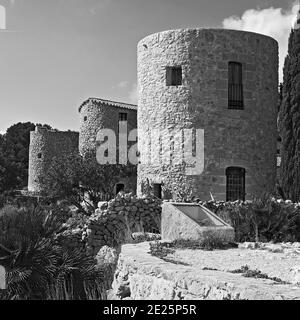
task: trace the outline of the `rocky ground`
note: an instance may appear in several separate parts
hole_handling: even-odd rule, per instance
[[[216,269],[222,271],[232,271],[247,266],[252,270],[258,270],[272,278],[275,277],[293,284],[300,283],[300,243],[284,243],[280,244],[264,243],[257,244],[248,242],[240,244],[239,248],[233,249],[208,251],[198,250],[191,250],[187,249],[183,250],[176,250],[175,253],[167,256],[175,261],[183,263],[201,269]]]
[[[233,249],[208,251],[187,249],[179,250],[162,257],[151,256],[149,241],[137,244],[129,244],[123,245],[114,277],[114,281],[108,299],[153,300],[188,300],[192,299],[201,300],[300,300],[300,243],[266,244],[244,243]],[[242,272],[231,273],[237,269],[250,271],[246,273]]]

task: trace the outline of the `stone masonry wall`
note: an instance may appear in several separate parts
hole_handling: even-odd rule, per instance
[[[118,131],[119,113],[127,113],[128,129],[128,133],[132,130],[137,128],[137,108],[135,105],[119,103],[100,99],[89,99],[81,105],[79,110],[80,114],[80,125],[79,148],[80,154],[84,155],[89,152],[95,152],[97,144],[96,139],[97,134],[100,129],[111,129],[115,132],[117,137]],[[131,142],[128,147],[135,143]]]
[[[78,132],[68,131],[65,132],[52,130],[37,126],[35,130],[30,133],[29,162],[29,170],[28,191],[36,193],[42,192],[44,187],[39,178],[46,173],[53,158],[74,153],[78,153],[78,140],[79,136]]]
[[[88,252],[93,255],[97,254],[101,247],[107,246],[116,248],[125,243],[133,242],[132,234],[136,232],[152,232],[156,230],[159,232],[161,215],[161,200],[150,197],[138,198],[129,194],[122,195],[118,194],[116,198],[108,202],[100,203],[100,207],[89,219],[82,237],[86,239],[86,241]]]
[[[274,39],[260,34],[232,30],[196,29],[184,29],[161,32],[151,35],[141,40],[138,45],[138,84],[139,92],[138,111],[139,149],[142,159],[157,143],[147,142],[153,129],[161,130],[163,138],[170,131],[186,129],[204,129],[204,171],[201,175],[185,176],[185,166],[168,164],[164,165],[142,162],[138,167],[138,195],[143,193],[143,186],[148,178],[150,182],[165,184],[165,189],[190,186],[195,195],[202,200],[209,200],[211,191],[216,201],[226,201],[226,168],[233,166],[246,168],[246,199],[274,189],[276,174],[276,148],[277,130],[276,126],[278,86],[278,44]],[[228,63],[231,61],[242,63],[243,73],[244,110],[228,110]],[[166,86],[166,66],[182,66],[182,86]],[[157,158],[161,157],[166,152],[160,147]],[[182,157],[181,152],[173,155],[174,160]]]

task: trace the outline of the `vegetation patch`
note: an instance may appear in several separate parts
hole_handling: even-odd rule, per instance
[[[83,300],[104,299],[106,294],[106,272],[104,266],[97,266],[94,257],[85,253],[80,247],[74,248],[67,246],[59,240],[61,234],[65,231],[66,221],[65,209],[53,204],[48,206],[34,206],[19,208],[10,206],[2,208],[0,212],[0,246],[5,249],[0,251],[0,261],[7,271],[7,289],[0,292],[0,300]]]
[[[169,244],[169,245],[175,249],[184,250],[184,249],[199,250],[205,250],[209,251],[216,250],[224,250],[232,248],[237,248],[239,244],[233,243],[229,243],[225,241],[223,237],[217,236],[212,235],[214,234],[210,234],[198,240],[186,240],[180,239],[173,242]]]
[[[200,203],[216,214],[235,229],[235,242],[272,242],[276,243],[287,242],[295,242],[300,241],[300,203],[294,203],[275,198],[270,195],[265,195],[260,198],[255,198],[250,201],[221,202],[209,201]]]
[[[288,282],[284,281],[281,279],[277,277],[270,277],[266,274],[257,269],[253,270],[247,265],[246,265],[244,266],[243,266],[239,269],[238,269],[230,271],[228,272],[236,274],[242,274],[244,277],[251,278],[249,277],[254,278],[266,279],[271,280],[277,283],[284,284],[291,284]]]
[[[165,261],[170,263],[183,265],[188,266],[189,266],[189,264],[182,262],[174,260],[176,259],[168,258],[167,256],[175,253],[175,249],[174,249],[168,246],[171,244],[167,243],[162,243],[158,241],[154,241],[156,242],[150,242],[150,251],[149,253],[153,256],[157,257]]]
[[[173,254],[178,250],[183,250],[187,249],[196,250],[206,250],[210,251],[219,249],[220,250],[224,250],[232,248],[237,248],[238,246],[237,244],[233,243],[224,242],[222,237],[218,237],[210,235],[208,236],[202,238],[204,239],[194,240],[184,240],[182,239],[171,242],[162,242],[158,241],[150,242],[150,254],[166,261],[178,264],[190,265],[184,263],[172,260],[166,256]]]

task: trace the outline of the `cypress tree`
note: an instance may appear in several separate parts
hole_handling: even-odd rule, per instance
[[[282,96],[282,101],[279,113],[279,132],[282,139],[282,145],[281,149],[282,153],[281,170],[282,189],[286,198],[296,202],[300,200],[300,29],[296,28],[291,31],[289,39],[288,54],[285,60],[284,69],[284,74]]]

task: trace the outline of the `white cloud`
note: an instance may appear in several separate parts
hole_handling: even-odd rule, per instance
[[[299,5],[295,3],[289,10],[284,10],[281,8],[276,8],[272,7],[264,9],[254,9],[246,10],[241,17],[233,16],[226,18],[223,22],[223,26],[224,28],[255,32],[267,35],[273,37],[279,42],[279,78],[282,82],[284,60],[286,56],[288,48],[288,40],[291,29],[295,22]]]
[[[138,100],[138,92],[137,85],[135,82],[132,86],[131,90],[129,92],[129,99],[131,103],[136,104],[137,104]]]
[[[4,6],[0,5],[0,30],[5,30],[6,28],[6,10]]]

